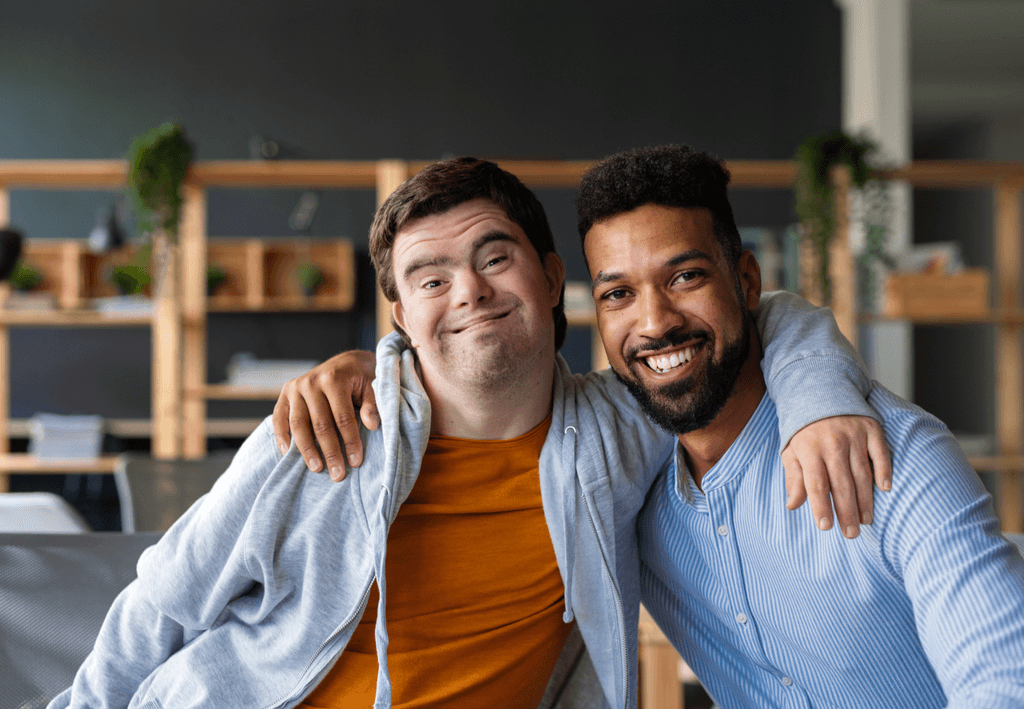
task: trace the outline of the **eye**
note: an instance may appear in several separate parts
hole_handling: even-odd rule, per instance
[[[704,275],[704,271],[701,269],[689,269],[678,274],[673,281],[673,283],[686,283],[691,282]]]
[[[444,282],[440,280],[432,280],[423,284],[422,288],[429,290],[439,288]]]
[[[484,267],[487,268],[495,266],[507,260],[509,257],[502,255],[492,257],[487,260]]]
[[[620,288],[611,290],[604,293],[600,296],[600,300],[619,300],[628,296],[628,291]]]

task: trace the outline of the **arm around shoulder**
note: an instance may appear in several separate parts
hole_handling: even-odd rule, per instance
[[[776,404],[780,421],[780,435],[783,448],[798,430],[811,423],[829,417],[847,415],[865,416],[880,420],[879,416],[865,400],[873,387],[863,361],[847,339],[840,332],[830,309],[815,307],[799,296],[792,293],[780,291],[762,295],[756,318],[764,349],[762,367],[769,395]]]

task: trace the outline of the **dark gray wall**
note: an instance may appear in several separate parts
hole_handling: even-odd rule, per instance
[[[198,159],[247,159],[249,139],[258,134],[279,140],[290,157],[318,159],[437,158],[450,154],[588,159],[647,143],[686,142],[729,158],[788,158],[803,137],[840,125],[840,17],[833,0],[709,3],[515,0],[426,2],[388,0],[203,2],[182,0],[80,2],[7,0],[0,23],[0,158],[110,158],[123,156],[132,136],[169,118],[182,122],[196,143]],[[147,332],[18,331],[12,339],[12,412],[23,417],[39,410],[144,417],[149,415],[149,341]],[[247,348],[259,356],[325,358],[337,350],[372,342],[372,294],[365,271],[360,313],[330,316],[217,316],[210,321],[210,378],[219,381],[230,352]],[[12,219],[33,238],[85,237],[109,194],[15,192]],[[286,235],[295,191],[220,192],[209,197],[210,235]],[[363,250],[373,207],[373,194],[328,193],[311,234],[352,237]],[[575,235],[571,192],[543,192],[571,279],[586,279]],[[788,192],[736,193],[737,220],[744,225],[779,225],[793,220]],[[588,359],[586,334],[576,333],[566,348],[575,367],[584,368]]]

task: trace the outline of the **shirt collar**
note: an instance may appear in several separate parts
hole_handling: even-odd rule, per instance
[[[775,405],[766,393],[739,435],[722,457],[702,478],[702,489],[707,492],[725,485],[744,472],[754,454],[771,444],[770,439],[777,439],[778,421]],[[675,484],[678,492],[689,504],[694,504],[696,496],[701,494],[688,470],[683,445],[677,440],[675,446]]]

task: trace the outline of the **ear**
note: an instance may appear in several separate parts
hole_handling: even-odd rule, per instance
[[[737,269],[740,287],[748,310],[754,310],[759,306],[761,291],[761,277],[759,265],[752,251],[746,250],[741,255],[738,262]]]
[[[544,263],[544,269],[549,285],[549,294],[552,299],[551,307],[557,306],[561,294],[565,276],[565,268],[563,262],[556,253],[552,252],[545,256]]]
[[[410,343],[413,348],[418,347],[418,343],[411,337],[410,331],[405,319],[406,315],[400,300],[397,300],[392,303],[392,319],[407,335]]]

